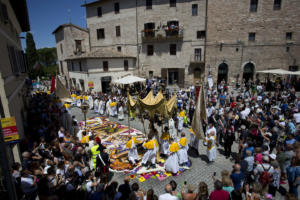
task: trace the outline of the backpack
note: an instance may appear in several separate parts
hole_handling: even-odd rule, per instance
[[[268,170],[265,169],[263,165],[263,164],[261,165],[263,169],[264,170],[262,174],[260,175],[259,180],[263,186],[265,186],[271,182],[271,176],[269,172],[269,171],[271,167],[271,165]]]

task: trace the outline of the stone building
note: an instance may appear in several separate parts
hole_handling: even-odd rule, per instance
[[[59,69],[62,81],[65,83],[67,88],[71,88],[79,89],[83,91],[93,90],[106,92],[109,87],[111,81],[127,75],[132,75],[136,65],[136,60],[134,56],[124,54],[114,49],[92,48],[91,41],[90,32],[86,29],[80,27],[70,23],[61,25],[52,32],[55,36],[56,40],[57,53],[59,62]]]
[[[231,83],[245,79],[255,79],[259,76],[255,72],[259,70],[282,68],[288,70],[299,70],[300,58],[300,1],[296,0],[283,1],[281,0],[220,0],[208,0],[207,25],[206,62],[206,75],[211,74],[215,82],[219,82],[223,79]],[[265,78],[259,77],[262,81]]]
[[[20,38],[20,33],[29,31],[30,29],[26,0],[1,0],[0,3],[0,76],[0,118],[15,117],[18,132],[21,139],[24,139],[24,132],[23,123],[26,117],[24,105],[25,103],[25,95],[23,90],[27,76],[27,60],[22,48]],[[17,145],[6,145],[11,159],[8,160],[10,164],[14,161],[13,160],[20,162],[18,147]],[[0,156],[3,155],[1,151]],[[4,158],[1,157],[0,160]]]
[[[204,54],[205,26],[205,0],[175,1],[177,0],[144,0],[142,1],[128,0],[119,1],[115,0],[108,0],[104,1],[97,1],[83,5],[86,7],[87,22],[87,26],[90,33],[91,49],[106,49],[110,50],[114,49],[120,52],[136,57],[137,74],[144,77],[151,78],[155,76],[166,78],[168,84],[177,84],[182,87],[186,86],[200,80],[202,72],[204,75]]]

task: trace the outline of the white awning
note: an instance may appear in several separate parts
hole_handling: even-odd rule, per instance
[[[127,76],[122,78],[112,82],[114,83],[112,84],[123,84],[121,85],[131,84],[139,82],[145,82],[146,80],[146,79],[130,75],[131,76]]]
[[[255,71],[258,73],[265,73],[272,74],[287,75],[300,75],[300,73],[298,72],[294,72],[286,70],[280,69],[273,69],[269,70]]]

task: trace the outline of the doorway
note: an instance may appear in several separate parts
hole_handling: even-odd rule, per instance
[[[110,90],[111,76],[106,76],[108,77],[101,77],[101,82],[102,92],[104,93],[108,93]]]
[[[196,68],[195,70],[194,68],[194,84],[199,83],[201,83],[201,69],[200,68]]]
[[[225,63],[221,63],[218,68],[218,78],[217,82],[219,83],[224,80],[226,82],[227,82],[228,74],[228,65]]]
[[[250,63],[248,63],[244,66],[243,75],[243,81],[244,79],[246,83],[247,82],[250,80],[253,80],[254,72],[254,64],[249,62]]]
[[[178,70],[170,70],[169,68],[168,73],[168,84],[170,85],[177,84],[178,82]]]

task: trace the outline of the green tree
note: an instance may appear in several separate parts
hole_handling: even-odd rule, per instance
[[[26,37],[26,51],[28,62],[29,71],[31,72],[35,63],[38,61],[38,55],[36,49],[35,43],[33,37],[33,35],[29,32],[27,32]]]
[[[37,50],[37,54],[38,54],[39,61],[43,66],[47,67],[51,66],[56,65],[57,61],[57,59],[56,48],[54,47],[52,48],[42,48]]]

